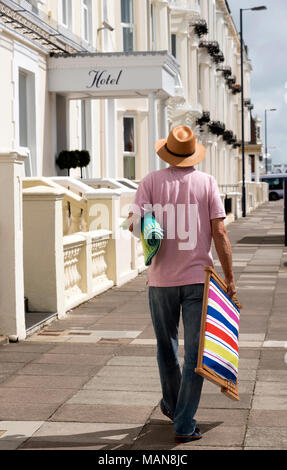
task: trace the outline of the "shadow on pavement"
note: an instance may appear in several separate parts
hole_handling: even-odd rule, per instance
[[[272,235],[268,236],[248,236],[244,237],[237,242],[237,244],[243,244],[262,245],[275,245],[273,244],[280,245],[284,245],[284,235]]]

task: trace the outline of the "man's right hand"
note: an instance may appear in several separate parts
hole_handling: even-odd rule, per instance
[[[236,290],[235,283],[234,279],[229,280],[225,279],[225,283],[227,284],[227,295],[231,298],[236,294]]]

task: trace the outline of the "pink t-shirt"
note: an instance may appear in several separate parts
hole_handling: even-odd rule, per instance
[[[146,212],[151,212],[151,205],[156,218],[164,230],[165,235],[158,253],[154,257],[148,272],[148,285],[161,287],[176,286],[205,282],[204,266],[214,266],[211,251],[211,219],[227,217],[221,200],[217,183],[213,176],[200,171],[193,167],[182,168],[170,166],[168,168],[152,172],[143,178],[139,185],[131,211],[138,212],[142,215]]]

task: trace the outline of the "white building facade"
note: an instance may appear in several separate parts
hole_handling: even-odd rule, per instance
[[[91,156],[91,162],[86,170],[86,177],[126,177],[138,181],[149,171],[159,168],[160,164],[153,155],[153,141],[160,137],[166,137],[171,127],[178,124],[186,124],[192,127],[198,138],[207,148],[207,157],[199,168],[214,175],[219,184],[236,184],[241,178],[241,170],[239,146],[240,138],[240,46],[238,36],[225,0],[73,0],[47,1],[5,0],[0,2],[2,14],[1,54],[4,71],[2,90],[1,146],[6,149],[29,148],[29,157],[25,164],[25,176],[51,176],[63,174],[55,163],[58,152],[68,149],[88,149]],[[245,93],[249,99],[251,64],[246,56],[245,67]],[[83,63],[91,75],[82,82],[79,73]],[[246,141],[250,140],[249,112],[246,107]],[[169,68],[162,82],[154,76]],[[20,22],[28,24],[26,29],[19,27]],[[38,31],[40,38],[33,34],[33,30]]]
[[[227,223],[241,216],[241,166],[240,42],[226,0],[0,0],[1,113],[0,118],[0,184],[3,203],[0,209],[0,235],[5,268],[0,273],[0,312],[0,334],[15,339],[24,339],[29,322],[25,316],[24,296],[26,300],[26,313],[53,314],[61,318],[72,308],[114,285],[121,285],[145,269],[141,242],[120,228],[135,194],[137,184],[148,172],[166,167],[153,150],[156,139],[166,138],[173,125],[189,125],[207,149],[207,156],[198,168],[213,175],[217,179],[228,216]],[[246,169],[247,213],[268,199],[267,185],[259,181],[261,147],[252,145],[246,152]],[[71,169],[71,177],[55,163],[57,156],[64,150],[88,150],[91,158],[80,180],[80,168]],[[244,73],[246,101],[244,108],[246,144],[251,143],[250,86],[251,63],[245,53]],[[255,173],[255,181],[251,183],[252,169]]]

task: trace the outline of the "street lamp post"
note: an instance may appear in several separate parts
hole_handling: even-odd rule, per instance
[[[242,143],[241,147],[242,155],[242,216],[246,218],[246,199],[245,176],[245,141],[244,108],[244,52],[243,29],[243,11],[256,11],[265,10],[268,8],[265,6],[260,6],[256,7],[243,9],[240,9],[240,39],[241,61],[241,113]]]
[[[267,159],[268,155],[267,140],[267,112],[270,111],[275,111],[278,109],[273,108],[269,109],[265,109],[265,170],[267,175],[268,170]]]

